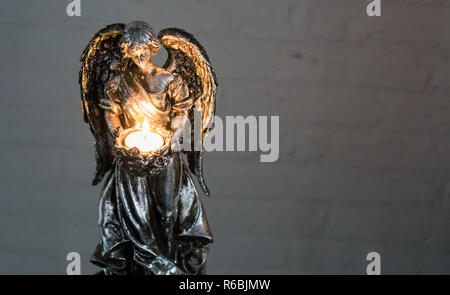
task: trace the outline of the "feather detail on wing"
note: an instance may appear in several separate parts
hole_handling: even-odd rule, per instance
[[[104,109],[100,107],[100,101],[105,98],[105,94],[104,90],[106,84],[112,76],[111,64],[116,60],[121,60],[121,53],[119,41],[123,33],[124,24],[112,24],[99,31],[91,40],[83,52],[80,59],[82,66],[80,70],[79,80],[81,92],[81,102],[84,121],[89,124],[91,132],[94,138],[94,144],[97,167],[93,181],[94,185],[98,184],[103,178],[106,173],[112,168],[113,158],[111,151],[112,142],[111,135],[109,134],[104,112]]]
[[[168,59],[164,67],[169,71],[176,75],[180,76],[187,85],[189,89],[190,95],[194,102],[194,107],[191,111],[189,116],[192,123],[194,118],[194,110],[202,113],[202,122],[201,131],[203,140],[214,125],[215,103],[216,88],[218,85],[216,77],[207,55],[201,44],[194,38],[192,34],[188,33],[183,30],[175,28],[163,29],[159,34],[160,41],[165,47],[168,52]],[[189,166],[192,172],[198,177],[199,183],[207,196],[209,192],[203,178],[202,165],[202,151],[193,151],[186,152]],[[191,142],[194,142],[194,137]]]

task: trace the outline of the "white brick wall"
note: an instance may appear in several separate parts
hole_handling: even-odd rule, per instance
[[[0,142],[2,165],[0,179],[0,273],[64,273],[67,253],[75,250],[82,254],[84,274],[97,270],[87,261],[99,238],[96,222],[99,187],[90,187],[94,166],[90,133],[81,119],[77,78],[80,53],[95,31],[110,23],[144,19],[158,29],[177,26],[192,32],[207,49],[219,77],[218,115],[279,115],[281,152],[277,163],[259,163],[258,153],[210,153],[205,160],[206,176],[213,194],[205,203],[216,240],[212,248],[208,267],[210,273],[264,273],[365,274],[367,252],[378,251],[382,256],[382,273],[450,273],[450,239],[448,232],[450,221],[450,121],[448,100],[450,68],[450,1],[382,0],[382,17],[369,18],[365,13],[365,0],[231,1],[120,1],[82,1],[82,16],[69,18],[65,13],[66,1],[8,1],[0,1],[0,65],[0,124],[4,126]]]

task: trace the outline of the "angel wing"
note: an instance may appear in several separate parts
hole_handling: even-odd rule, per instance
[[[109,132],[104,114],[104,110],[99,105],[100,100],[105,98],[104,90],[106,82],[111,78],[112,74],[111,65],[113,61],[121,59],[121,53],[119,41],[123,33],[125,24],[117,23],[108,26],[101,30],[92,38],[83,52],[80,59],[82,66],[79,73],[79,80],[81,92],[81,104],[84,121],[89,124],[91,132],[94,138],[94,145],[96,161],[96,172],[92,183],[95,185],[99,183],[107,172],[112,168],[113,158],[111,151],[113,141]]]
[[[188,87],[190,92],[190,97],[194,100],[194,105],[189,115],[191,122],[194,120],[194,109],[202,114],[202,141],[214,126],[215,102],[216,89],[218,85],[215,73],[210,63],[208,55],[201,44],[189,33],[183,30],[176,28],[169,28],[163,30],[159,33],[158,37],[168,52],[168,58],[164,66],[165,69],[176,75],[181,76]],[[197,176],[199,183],[206,195],[209,195],[209,191],[204,180],[202,167],[203,151],[195,151],[192,149],[186,153],[190,170]],[[190,142],[194,144],[194,131],[192,127],[192,139]]]

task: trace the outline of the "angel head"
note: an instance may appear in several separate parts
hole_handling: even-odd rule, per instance
[[[144,70],[146,70],[149,63],[151,57],[157,54],[161,46],[160,42],[152,27],[146,23],[141,21],[131,22],[125,26],[123,35],[121,41],[121,48],[124,58],[129,58],[139,67]]]

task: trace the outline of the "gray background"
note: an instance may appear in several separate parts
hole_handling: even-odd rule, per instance
[[[193,33],[206,48],[220,80],[217,115],[280,115],[280,159],[274,163],[260,163],[258,152],[214,152],[206,155],[206,173],[213,197],[204,200],[216,240],[209,257],[209,273],[214,274],[364,274],[367,264],[365,257],[369,251],[381,253],[383,274],[413,274],[450,273],[450,120],[449,112],[450,42],[450,0],[382,0],[382,17],[370,18],[365,14],[366,0],[232,1],[82,1],[82,17],[66,16],[67,1],[4,1],[0,1],[0,122],[2,133],[0,137],[0,274],[65,274],[67,252],[78,251],[82,258],[82,272],[87,275],[98,270],[87,261],[99,238],[97,223],[97,205],[100,188],[89,185],[94,171],[94,159],[88,127],[81,118],[78,78],[80,53],[95,32],[110,23],[143,20],[159,29],[176,26]]]

